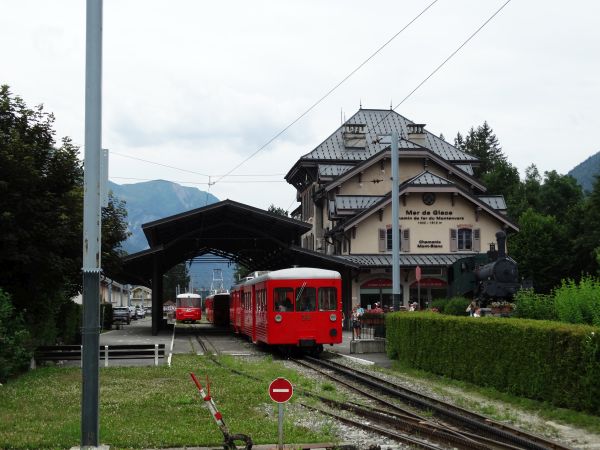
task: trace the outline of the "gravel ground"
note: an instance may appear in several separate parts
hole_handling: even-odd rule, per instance
[[[500,401],[487,399],[477,394],[457,388],[447,386],[437,387],[430,382],[402,375],[392,375],[372,369],[373,374],[408,388],[453,404],[460,402],[460,406],[470,409],[467,405],[474,405],[495,411],[495,415],[507,419],[502,421],[511,425],[554,440],[575,449],[600,449],[600,435],[572,426],[549,421],[537,415]],[[382,438],[339,422],[334,419],[319,419],[332,421],[329,425],[335,430],[338,437],[343,441],[355,444],[360,449],[368,449],[378,445],[383,449],[393,449],[410,448],[391,440]],[[297,423],[316,424],[314,411],[309,410],[298,405],[298,409],[294,412]],[[285,362],[289,366],[311,378],[321,379],[330,383],[331,381],[321,375],[317,375],[309,369],[290,362]],[[350,359],[339,358],[335,361],[365,371],[370,371],[369,367],[354,363]],[[355,394],[348,392],[349,397]]]

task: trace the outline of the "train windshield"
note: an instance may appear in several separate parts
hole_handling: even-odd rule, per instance
[[[293,311],[294,307],[294,297],[293,288],[285,287],[281,288],[275,288],[273,296],[274,300],[274,311],[278,312]]]
[[[296,289],[296,311],[316,311],[316,288],[303,286]]]
[[[319,289],[319,311],[335,311],[337,308],[337,291],[335,287],[324,287]]]
[[[200,307],[200,299],[198,298],[177,298],[177,303],[176,303],[178,308],[195,308]]]

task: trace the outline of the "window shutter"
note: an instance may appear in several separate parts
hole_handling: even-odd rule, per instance
[[[457,250],[457,230],[455,229],[450,229],[450,251],[452,252],[456,252]]]
[[[477,228],[473,230],[473,237],[472,250],[478,252],[480,251],[480,230],[481,229]]]
[[[378,248],[379,252],[385,252],[386,250],[386,246],[387,234],[386,229],[380,228],[378,231]]]
[[[402,229],[401,232],[402,239],[401,242],[401,251],[408,252],[410,252],[410,230],[408,229]]]

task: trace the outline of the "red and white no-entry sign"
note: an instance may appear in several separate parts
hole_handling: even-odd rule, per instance
[[[269,388],[269,394],[272,400],[278,403],[284,403],[288,401],[292,397],[293,393],[293,386],[287,379],[283,378],[277,378],[270,383]]]

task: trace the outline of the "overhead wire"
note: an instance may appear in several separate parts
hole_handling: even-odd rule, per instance
[[[384,43],[333,87],[307,109],[285,127],[249,156],[224,175],[216,175],[214,176],[172,166],[112,151],[110,153],[120,156],[185,172],[192,173],[203,176],[209,177],[208,187],[219,182],[224,178],[230,176],[237,176],[231,174],[236,170],[269,145],[310,112],[373,58],[399,35],[417,20],[434,5],[440,0],[434,0],[428,5],[403,27]],[[209,180],[214,177],[218,178],[214,182]]]
[[[421,16],[436,3],[440,0],[434,0],[416,16],[360,64],[354,69],[332,88],[302,113],[249,156],[224,175],[220,177],[214,182],[215,184],[221,181],[224,177],[228,176],[269,145],[305,116],[336,90],[339,87],[368,62],[382,50]]]
[[[249,175],[234,175],[232,173],[265,148],[311,111],[361,68],[429,9],[440,0],[434,0],[416,16],[346,76],[318,100],[289,124],[265,143],[249,156],[225,174],[221,175],[210,175],[160,163],[112,151],[111,153],[121,156],[186,172],[208,177],[209,181],[205,183],[186,182],[189,184],[198,184],[211,186],[217,183],[231,183],[234,181],[222,181],[224,177],[243,176],[251,176]],[[382,118],[374,125],[369,129],[372,131],[394,111],[406,101],[448,62],[469,42],[498,14],[506,7],[511,0],[507,0],[480,26],[458,47],[441,63]],[[279,174],[265,174],[259,176],[279,176]],[[282,181],[254,181],[247,182],[284,182]],[[111,177],[119,179],[126,179],[126,177]],[[217,177],[214,182],[209,179]]]

